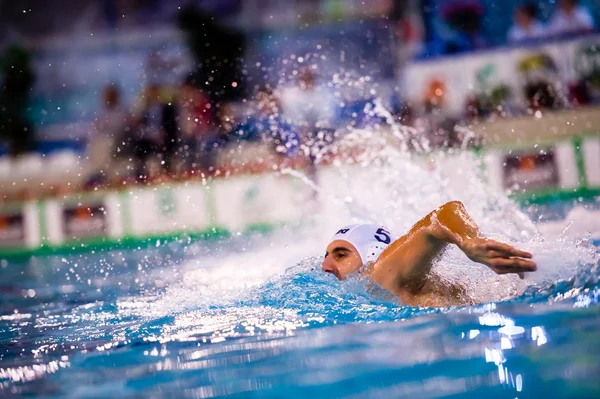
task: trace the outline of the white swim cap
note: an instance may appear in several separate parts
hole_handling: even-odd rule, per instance
[[[351,244],[357,249],[363,265],[375,261],[387,246],[395,239],[387,228],[379,225],[369,224],[353,224],[345,227],[337,231],[330,241],[341,240],[346,241]]]

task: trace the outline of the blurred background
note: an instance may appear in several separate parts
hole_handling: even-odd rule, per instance
[[[323,397],[553,397],[600,398],[599,366],[600,122],[600,1],[596,0],[229,0],[0,0],[0,397]],[[437,310],[406,307],[356,274],[343,283],[320,270],[324,247],[333,233],[347,223],[382,223],[398,236],[442,203],[460,199],[485,235],[533,253],[539,270],[522,280],[513,275],[499,276],[467,259],[457,247],[449,247],[431,269],[442,284],[463,286],[474,306]]]
[[[34,1],[0,2],[0,203],[10,204],[85,192],[120,190],[129,185],[145,186],[286,168],[301,169],[317,184],[317,168],[345,155],[335,144],[350,133],[367,130],[402,138],[402,145],[408,150],[425,155],[439,149],[502,149],[488,165],[491,180],[500,188],[531,199],[541,195],[594,195],[598,183],[600,100],[600,5],[592,0],[523,1],[519,0],[371,0],[175,0],[169,1],[101,0],[78,2],[51,0],[42,5]],[[6,207],[4,225],[26,223]]]

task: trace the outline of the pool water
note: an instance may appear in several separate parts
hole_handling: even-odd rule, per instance
[[[354,173],[341,198],[337,187],[326,187],[321,194],[321,211],[314,224],[297,229],[284,229],[267,236],[236,236],[220,241],[159,243],[139,250],[76,254],[0,262],[0,396],[73,397],[173,397],[306,398],[480,397],[493,398],[555,397],[600,398],[600,327],[599,242],[590,240],[586,229],[578,230],[578,224],[547,233],[507,198],[490,192],[474,178],[471,190],[453,191],[439,179],[424,184],[423,171],[404,161],[374,172]],[[406,306],[357,276],[341,282],[319,270],[324,242],[341,223],[362,220],[386,220],[394,232],[401,232],[443,200],[460,198],[485,233],[533,252],[540,269],[522,281],[514,276],[495,276],[483,266],[474,264],[452,247],[436,262],[435,272],[464,283],[480,305],[445,309],[419,309]],[[585,212],[598,204],[585,204]]]
[[[22,264],[9,264],[1,269],[0,342],[2,395],[27,395],[43,397],[267,397],[435,397],[455,395],[469,397],[598,397],[600,366],[596,356],[600,355],[600,289],[595,268],[584,269],[572,279],[536,289],[507,302],[441,310],[409,308],[380,297],[361,281],[338,283],[317,269],[318,258],[308,258],[279,275],[260,282],[249,280],[247,288],[225,289],[222,297],[212,297],[216,288],[209,283],[221,279],[232,270],[194,269],[195,261],[186,261],[182,244],[136,253],[45,258]],[[181,268],[174,274],[173,263]]]

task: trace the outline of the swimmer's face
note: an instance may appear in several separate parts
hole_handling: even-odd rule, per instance
[[[325,257],[322,264],[322,270],[335,275],[340,280],[345,280],[346,276],[359,270],[362,265],[361,259],[355,247],[346,241],[340,240],[336,240],[329,244],[326,251]]]

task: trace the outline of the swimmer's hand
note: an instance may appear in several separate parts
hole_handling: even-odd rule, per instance
[[[463,239],[459,246],[469,259],[487,266],[497,274],[503,274],[514,273],[518,274],[521,279],[524,279],[524,273],[536,271],[538,266],[531,260],[533,254],[519,250],[509,245],[494,240],[478,237],[470,237]]]

